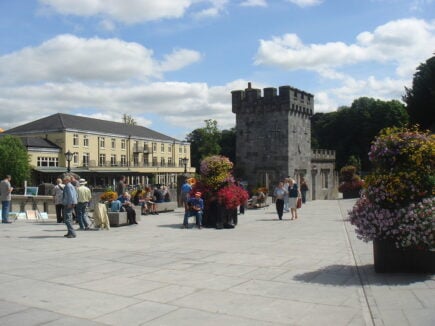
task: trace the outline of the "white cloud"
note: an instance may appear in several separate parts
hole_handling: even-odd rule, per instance
[[[255,7],[266,7],[267,5],[267,1],[265,0],[246,0],[241,3],[240,6]]]
[[[322,0],[287,0],[287,1],[296,5],[300,7],[304,7],[315,6],[320,4],[324,1]]]
[[[346,44],[342,42],[331,42],[323,44],[304,44],[296,34],[288,34],[278,37],[274,37],[270,40],[261,40],[255,59],[256,65],[270,65],[290,70],[303,69],[320,71],[326,69],[341,67],[359,63],[373,61],[383,63],[391,63],[397,66],[396,72],[399,76],[403,77],[414,71],[419,63],[431,56],[435,42],[435,21],[429,22],[417,19],[404,19],[389,22],[376,28],[373,32],[363,32],[356,36],[356,42],[352,44]]]
[[[159,123],[166,126],[172,126],[179,131],[184,129],[186,134],[194,129],[204,127],[204,120],[212,118],[217,120],[219,128],[224,129],[235,127],[235,116],[231,110],[231,90],[246,88],[247,82],[243,81],[236,81],[226,85],[215,87],[210,87],[204,83],[164,82],[144,83],[140,85],[125,84],[111,85],[97,85],[90,83],[73,82],[67,83],[48,83],[0,88],[0,127],[6,129],[59,112],[74,114],[90,113],[85,116],[119,121],[123,113],[131,115],[138,123],[153,129],[149,116],[158,116]],[[185,134],[176,136],[184,138]]]
[[[22,83],[53,82],[85,81],[90,82],[120,82],[132,79],[143,80],[161,77],[162,72],[177,70],[182,68],[199,60],[201,56],[198,52],[186,49],[177,50],[166,56],[164,62],[158,62],[153,56],[153,51],[133,42],[127,42],[117,39],[105,39],[95,38],[89,39],[79,38],[73,35],[60,35],[43,43],[39,46],[25,48],[19,51],[0,57],[0,84]]]
[[[112,31],[116,30],[116,26],[113,21],[112,21],[108,19],[103,19],[105,20],[100,21],[99,26],[99,28],[105,31]]]
[[[175,1],[171,0],[125,0],[121,1],[117,0],[39,0],[39,2],[55,12],[65,15],[90,16],[102,15],[110,17],[118,21],[126,23],[134,23],[164,19],[180,18],[185,14],[187,10],[196,0],[179,0]]]
[[[192,14],[197,18],[204,18],[216,16],[220,14],[227,4],[229,0],[121,0],[38,0],[43,6],[43,10],[54,12],[65,15],[72,15],[89,17],[90,16],[99,16],[108,17],[116,21],[130,24],[167,19],[172,19],[183,18],[194,5],[201,4],[206,7]]]

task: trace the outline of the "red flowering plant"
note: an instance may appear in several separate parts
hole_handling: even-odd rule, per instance
[[[201,174],[198,181],[194,186],[192,192],[200,191],[202,193],[207,205],[210,201],[217,200],[228,209],[235,209],[242,204],[248,199],[248,193],[243,189],[235,184],[234,178],[232,174],[233,164],[227,157],[218,155],[216,155],[207,157],[201,161],[200,170]]]
[[[361,179],[356,173],[356,167],[351,165],[347,165],[349,166],[344,166],[340,171],[341,182],[339,186],[338,191],[342,193],[346,192],[359,191],[363,188],[364,184],[364,183]]]

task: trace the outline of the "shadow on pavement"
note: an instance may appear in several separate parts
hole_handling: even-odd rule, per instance
[[[294,280],[308,283],[338,286],[361,286],[362,283],[358,275],[356,266],[350,265],[330,265],[314,271],[295,275],[293,278]],[[391,274],[385,273],[375,273],[373,264],[368,264],[357,267],[363,278],[363,283],[366,285],[387,285],[404,286],[419,282],[423,282],[431,279],[431,274],[398,273]]]

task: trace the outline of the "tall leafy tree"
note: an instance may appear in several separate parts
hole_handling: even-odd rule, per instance
[[[191,165],[196,167],[198,169],[200,165],[202,159],[208,156],[215,155],[219,155],[221,151],[221,146],[219,145],[221,138],[221,133],[218,128],[216,120],[209,119],[205,121],[206,126],[203,128],[199,128],[194,130],[186,136],[186,140],[191,143]]]
[[[329,113],[317,113],[312,118],[312,144],[313,148],[336,149],[336,161],[338,170],[347,164],[350,159],[361,162],[361,169],[365,171],[370,170],[370,163],[368,159],[368,153],[370,149],[371,142],[382,128],[396,126],[405,126],[408,121],[408,115],[405,106],[398,101],[384,101],[366,97],[362,97],[354,101],[350,107],[340,107],[337,111]]]
[[[412,88],[405,88],[405,95],[403,96],[403,100],[407,105],[407,110],[409,114],[411,124],[418,124],[423,129],[428,129],[434,132],[435,130],[435,55],[423,63],[419,65],[413,79]]]
[[[137,125],[136,121],[129,115],[127,114],[123,114],[123,115],[122,119],[123,123],[130,125]]]
[[[231,162],[237,163],[236,162],[236,133],[235,128],[231,128],[230,130],[222,130],[219,144],[221,148],[221,150],[220,154],[229,158]]]
[[[29,180],[30,176],[30,172],[29,157],[27,151],[25,147],[19,138],[14,136],[8,135],[3,136],[5,137],[0,137],[0,177],[2,178],[6,175],[11,175],[13,184],[19,185],[23,184],[25,180]]]

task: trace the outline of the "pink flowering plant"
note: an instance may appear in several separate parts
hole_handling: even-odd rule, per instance
[[[200,191],[203,193],[206,200],[206,204],[213,200],[217,200],[228,209],[235,209],[242,204],[248,199],[248,193],[243,189],[235,184],[234,178],[232,174],[233,164],[227,157],[216,155],[214,156],[209,156],[202,160],[200,167],[201,174],[198,182],[194,187],[193,192]]]
[[[393,240],[398,248],[410,247],[430,249],[435,248],[434,191],[435,137],[428,132],[421,132],[416,129],[396,128],[387,128],[381,132],[372,145],[369,157],[375,168],[372,174],[366,178],[366,187],[363,198],[359,199],[349,214],[351,223],[356,226],[357,237],[365,241],[369,241],[377,239],[386,239]]]

